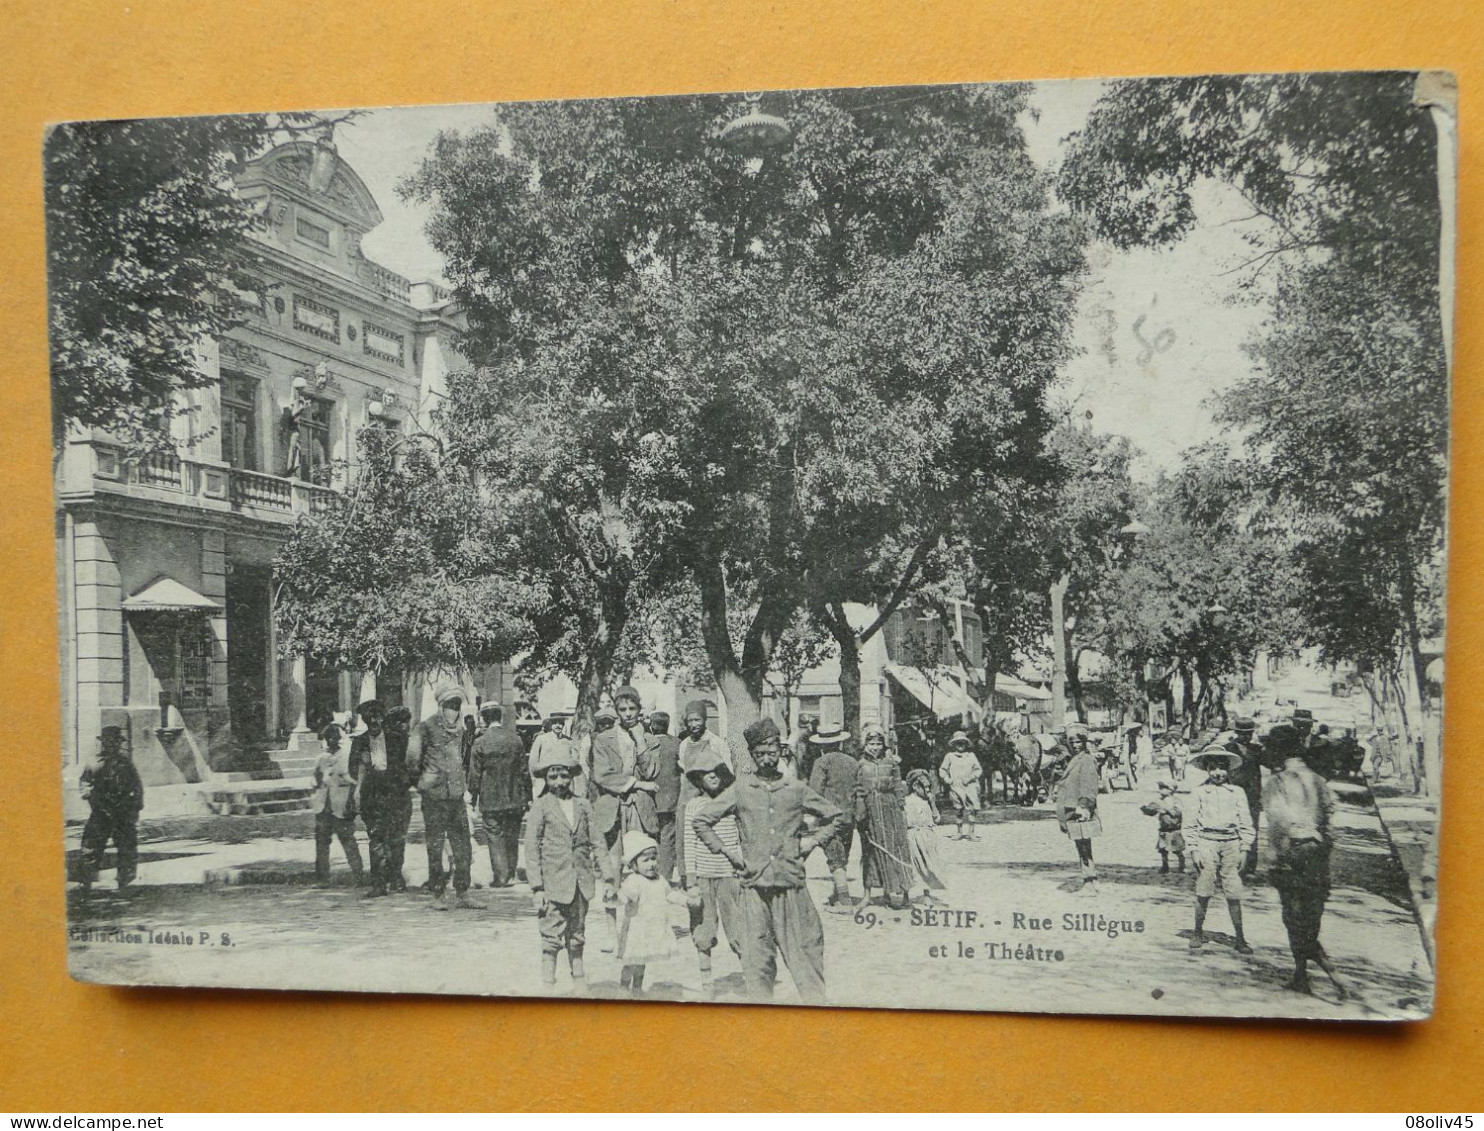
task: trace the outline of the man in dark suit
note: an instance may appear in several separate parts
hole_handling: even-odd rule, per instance
[[[670,733],[671,718],[667,712],[655,711],[649,716],[648,725],[650,747],[653,752],[657,790],[654,796],[658,832],[659,874],[669,880],[677,859],[676,811],[681,787],[682,773],[679,763],[679,740]]]
[[[546,789],[532,804],[526,830],[526,868],[540,925],[543,984],[554,985],[558,953],[566,949],[575,990],[586,984],[583,960],[586,912],[595,892],[594,865],[595,840],[593,810],[587,800],[573,795],[571,785],[577,766],[568,746],[549,748],[531,770],[543,778]]]
[[[412,814],[411,786],[412,778],[406,762],[407,731],[387,729],[385,708],[381,701],[373,698],[360,704],[357,711],[367,728],[352,738],[349,761],[349,773],[358,783],[359,805],[370,843],[370,886],[365,898],[385,897],[390,891],[406,891],[406,883],[402,873],[407,833]]]
[[[85,889],[90,887],[100,870],[108,842],[112,840],[115,848],[118,889],[123,890],[133,882],[137,871],[137,824],[144,798],[142,780],[131,759],[129,736],[121,726],[103,726],[99,739],[100,757],[98,765],[85,769],[80,780],[92,810],[82,833],[83,861],[82,883]]]
[[[1264,759],[1264,747],[1254,741],[1256,726],[1255,720],[1244,716],[1236,719],[1233,725],[1234,737],[1223,747],[1229,752],[1236,754],[1241,760],[1241,765],[1232,772],[1229,779],[1232,784],[1238,786],[1245,794],[1254,830],[1258,828],[1262,804],[1262,763]],[[1243,876],[1252,876],[1256,870],[1258,859],[1258,847],[1255,839],[1248,851],[1242,870]]]
[[[492,886],[499,889],[514,883],[521,821],[531,795],[531,780],[527,773],[527,760],[523,743],[513,728],[502,725],[501,709],[497,704],[485,703],[480,710],[487,727],[472,745],[469,784],[474,806],[481,816],[487,839],[492,872]]]

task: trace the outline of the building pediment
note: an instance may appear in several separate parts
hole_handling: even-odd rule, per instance
[[[303,140],[281,144],[253,161],[237,180],[244,190],[264,183],[290,199],[332,216],[353,230],[362,234],[382,223],[383,215],[369,189],[349,165],[327,143]]]

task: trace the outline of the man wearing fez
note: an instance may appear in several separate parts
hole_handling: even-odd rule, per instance
[[[117,872],[117,886],[121,890],[133,883],[137,870],[137,824],[144,797],[142,781],[131,759],[129,739],[122,726],[110,725],[102,728],[99,738],[100,757],[97,765],[84,768],[79,782],[92,810],[82,832],[82,886],[89,889],[97,877],[109,840],[114,844]]]
[[[649,717],[647,724],[655,763],[655,780],[657,788],[654,799],[658,829],[658,863],[660,875],[668,880],[671,876],[677,860],[677,808],[681,789],[682,773],[679,762],[679,741],[670,733],[671,717],[666,711],[654,711]]]
[[[1268,737],[1268,754],[1275,771],[1269,776],[1262,796],[1268,816],[1268,838],[1275,857],[1270,876],[1280,898],[1283,919],[1296,969],[1286,987],[1301,993],[1312,993],[1306,964],[1312,960],[1327,974],[1342,1001],[1349,993],[1336,974],[1319,940],[1322,915],[1330,889],[1331,822],[1336,801],[1327,783],[1306,764],[1297,731],[1289,725],[1274,726]]]
[[[604,906],[616,939],[617,896],[620,879],[622,835],[636,830],[652,837],[658,830],[655,807],[656,783],[656,754],[641,720],[642,705],[639,693],[632,686],[623,686],[613,695],[618,724],[595,735],[591,751],[591,783],[596,830],[604,842],[599,847],[599,863],[604,881]]]
[[[406,891],[403,866],[407,833],[412,813],[410,789],[413,780],[406,759],[408,741],[406,732],[388,726],[387,714],[381,701],[374,698],[362,702],[357,710],[366,728],[352,737],[349,759],[349,774],[357,780],[359,807],[367,830],[370,847],[370,886],[365,898],[385,897],[390,891]]]
[[[696,835],[710,849],[726,857],[741,882],[745,930],[742,956],[746,988],[750,997],[763,1000],[773,995],[779,951],[804,1002],[821,1003],[825,1000],[823,927],[806,887],[804,862],[813,849],[836,834],[845,818],[841,810],[803,783],[785,777],[778,768],[781,741],[778,726],[766,717],[750,724],[743,734],[756,772],[743,774],[716,798],[701,806],[691,821]],[[740,834],[740,849],[726,845],[716,827],[728,815],[735,816]],[[816,820],[812,832],[806,828],[806,816]]]
[[[428,887],[434,896],[433,910],[448,910],[446,889],[450,878],[444,868],[442,856],[445,840],[449,845],[452,858],[452,878],[458,907],[473,908],[480,906],[468,897],[472,851],[468,813],[465,805],[466,783],[463,755],[465,728],[461,715],[463,696],[456,684],[441,684],[434,693],[439,710],[416,725],[408,739],[407,760],[417,773],[417,788],[420,793],[429,870]]]
[[[502,725],[502,710],[498,704],[484,703],[479,710],[487,729],[474,741],[471,751],[470,792],[475,809],[480,813],[486,836],[492,873],[492,887],[509,887],[515,879],[521,822],[531,795],[531,785],[524,746],[514,728]]]
[[[1194,929],[1189,940],[1190,950],[1199,950],[1205,943],[1204,927],[1209,903],[1219,886],[1226,898],[1235,937],[1235,950],[1245,955],[1253,952],[1244,935],[1242,905],[1245,889],[1239,871],[1256,835],[1244,792],[1227,779],[1240,764],[1239,756],[1221,748],[1210,748],[1190,758],[1190,764],[1208,774],[1207,780],[1192,791],[1186,826],[1188,851],[1196,872],[1196,905]]]
[[[1262,779],[1263,747],[1254,741],[1256,726],[1255,719],[1244,716],[1234,720],[1234,736],[1223,748],[1241,758],[1241,764],[1231,772],[1230,781],[1245,793],[1254,830],[1258,828],[1262,804]],[[1256,871],[1258,855],[1256,836],[1245,857],[1242,871],[1243,877],[1250,877]]]

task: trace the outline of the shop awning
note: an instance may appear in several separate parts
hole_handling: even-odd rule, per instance
[[[1022,680],[1015,676],[1001,674],[996,676],[995,689],[997,693],[1004,694],[1019,699],[1044,701],[1049,702],[1052,697],[1050,691],[1033,685]]]
[[[123,601],[122,606],[125,611],[131,613],[161,612],[214,614],[221,611],[223,606],[170,577],[160,577],[137,593]]]
[[[944,669],[924,669],[889,663],[883,666],[886,673],[905,690],[940,718],[960,716],[970,719],[978,719],[983,711]]]

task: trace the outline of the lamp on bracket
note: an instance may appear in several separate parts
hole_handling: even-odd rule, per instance
[[[381,391],[373,393],[373,397],[368,403],[367,408],[370,415],[378,417],[384,416],[388,409],[395,408],[399,402],[399,394],[395,389],[388,387]]]

